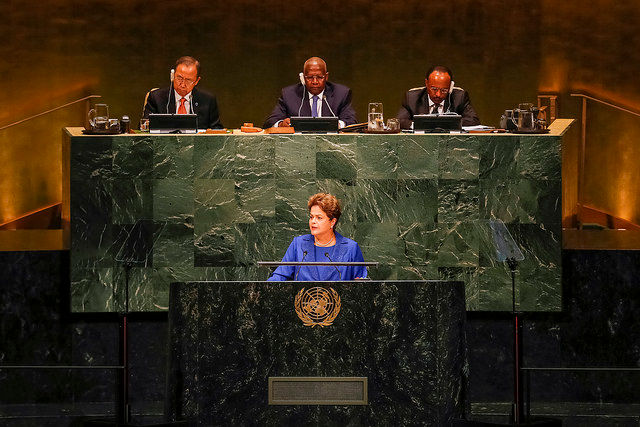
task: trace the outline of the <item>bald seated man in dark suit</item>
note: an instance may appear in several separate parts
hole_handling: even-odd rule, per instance
[[[263,128],[278,126],[290,126],[290,118],[299,116],[312,117],[339,117],[339,128],[357,123],[356,115],[351,103],[351,90],[346,86],[328,81],[329,74],[325,61],[317,57],[312,57],[305,62],[302,73],[300,73],[301,83],[284,88],[273,111],[263,124]]]
[[[200,80],[200,62],[194,58],[187,55],[176,60],[175,76],[171,88],[167,87],[150,91],[145,102],[143,117],[148,118],[150,114],[197,114],[198,129],[223,129],[219,116],[218,106],[215,96],[196,88]]]
[[[453,112],[462,116],[461,125],[466,126],[480,125],[480,121],[470,101],[468,93],[460,87],[455,87],[451,70],[443,66],[434,66],[426,72],[425,87],[411,89],[406,93],[401,107],[397,115],[402,129],[412,129],[414,115],[429,114],[442,114],[446,112]]]

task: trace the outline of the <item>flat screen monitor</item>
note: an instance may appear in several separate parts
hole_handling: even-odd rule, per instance
[[[291,125],[294,129],[296,133],[338,133],[338,117],[291,117]]]
[[[454,114],[435,114],[415,115],[413,119],[415,132],[446,133],[453,131],[461,131],[461,115],[453,113]]]
[[[160,134],[167,133],[179,133],[192,134],[197,133],[197,114],[149,114],[149,127],[150,133],[156,133]]]

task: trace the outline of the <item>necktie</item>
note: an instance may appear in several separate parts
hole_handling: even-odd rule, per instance
[[[314,95],[312,99],[312,117],[318,117],[317,107],[317,103],[318,99],[319,99],[317,95]]]
[[[439,110],[440,104],[435,104],[433,107],[431,114],[438,114]]]
[[[180,101],[180,105],[178,109],[178,114],[187,114],[185,103],[186,99],[185,98],[181,98]]]

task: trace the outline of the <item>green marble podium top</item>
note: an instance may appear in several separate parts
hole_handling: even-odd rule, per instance
[[[504,221],[526,257],[517,270],[517,299],[520,310],[553,311],[561,310],[561,139],[572,120],[558,120],[547,135],[480,134],[316,135],[159,135],[139,134],[108,136],[85,136],[78,127],[63,131],[64,199],[70,203],[72,312],[105,312],[122,310],[124,305],[125,269],[129,269],[130,311],[167,310],[170,283],[206,280],[265,280],[270,271],[255,262],[280,260],[293,237],[308,232],[306,202],[309,196],[322,190],[340,197],[344,208],[337,231],[359,242],[366,260],[381,263],[369,273],[376,280],[464,280],[468,310],[508,310],[511,306],[511,285],[507,267],[496,260],[488,219]]]

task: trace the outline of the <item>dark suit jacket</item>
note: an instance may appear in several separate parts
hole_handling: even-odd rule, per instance
[[[204,91],[194,88],[192,91],[192,97],[193,111],[197,114],[198,120],[198,128],[201,129],[221,129],[223,126],[219,119],[219,115],[216,97]],[[158,114],[175,113],[176,109],[175,102],[175,94],[173,88],[166,87],[154,90],[150,93],[144,109],[143,117],[148,118],[150,114]],[[171,96],[167,110],[167,102]]]
[[[311,116],[311,109],[308,97],[308,93],[302,84],[298,84],[286,87],[282,91],[281,95],[274,109],[268,118],[264,122],[263,128],[267,128],[272,127],[275,123],[288,117],[307,116]],[[347,125],[357,123],[356,115],[351,103],[351,90],[347,87],[338,83],[327,82],[323,94],[326,98],[326,102],[322,101],[322,116],[332,116],[336,115]],[[327,105],[327,102],[331,106],[331,111]]]
[[[408,90],[404,98],[402,106],[397,115],[402,129],[410,129],[414,115],[425,114],[429,114],[429,107],[428,94],[425,87]],[[470,101],[468,93],[461,88],[455,87],[449,96],[445,99],[444,106],[444,111],[449,111],[457,113],[462,116],[462,126],[468,126],[479,125],[480,121]]]

